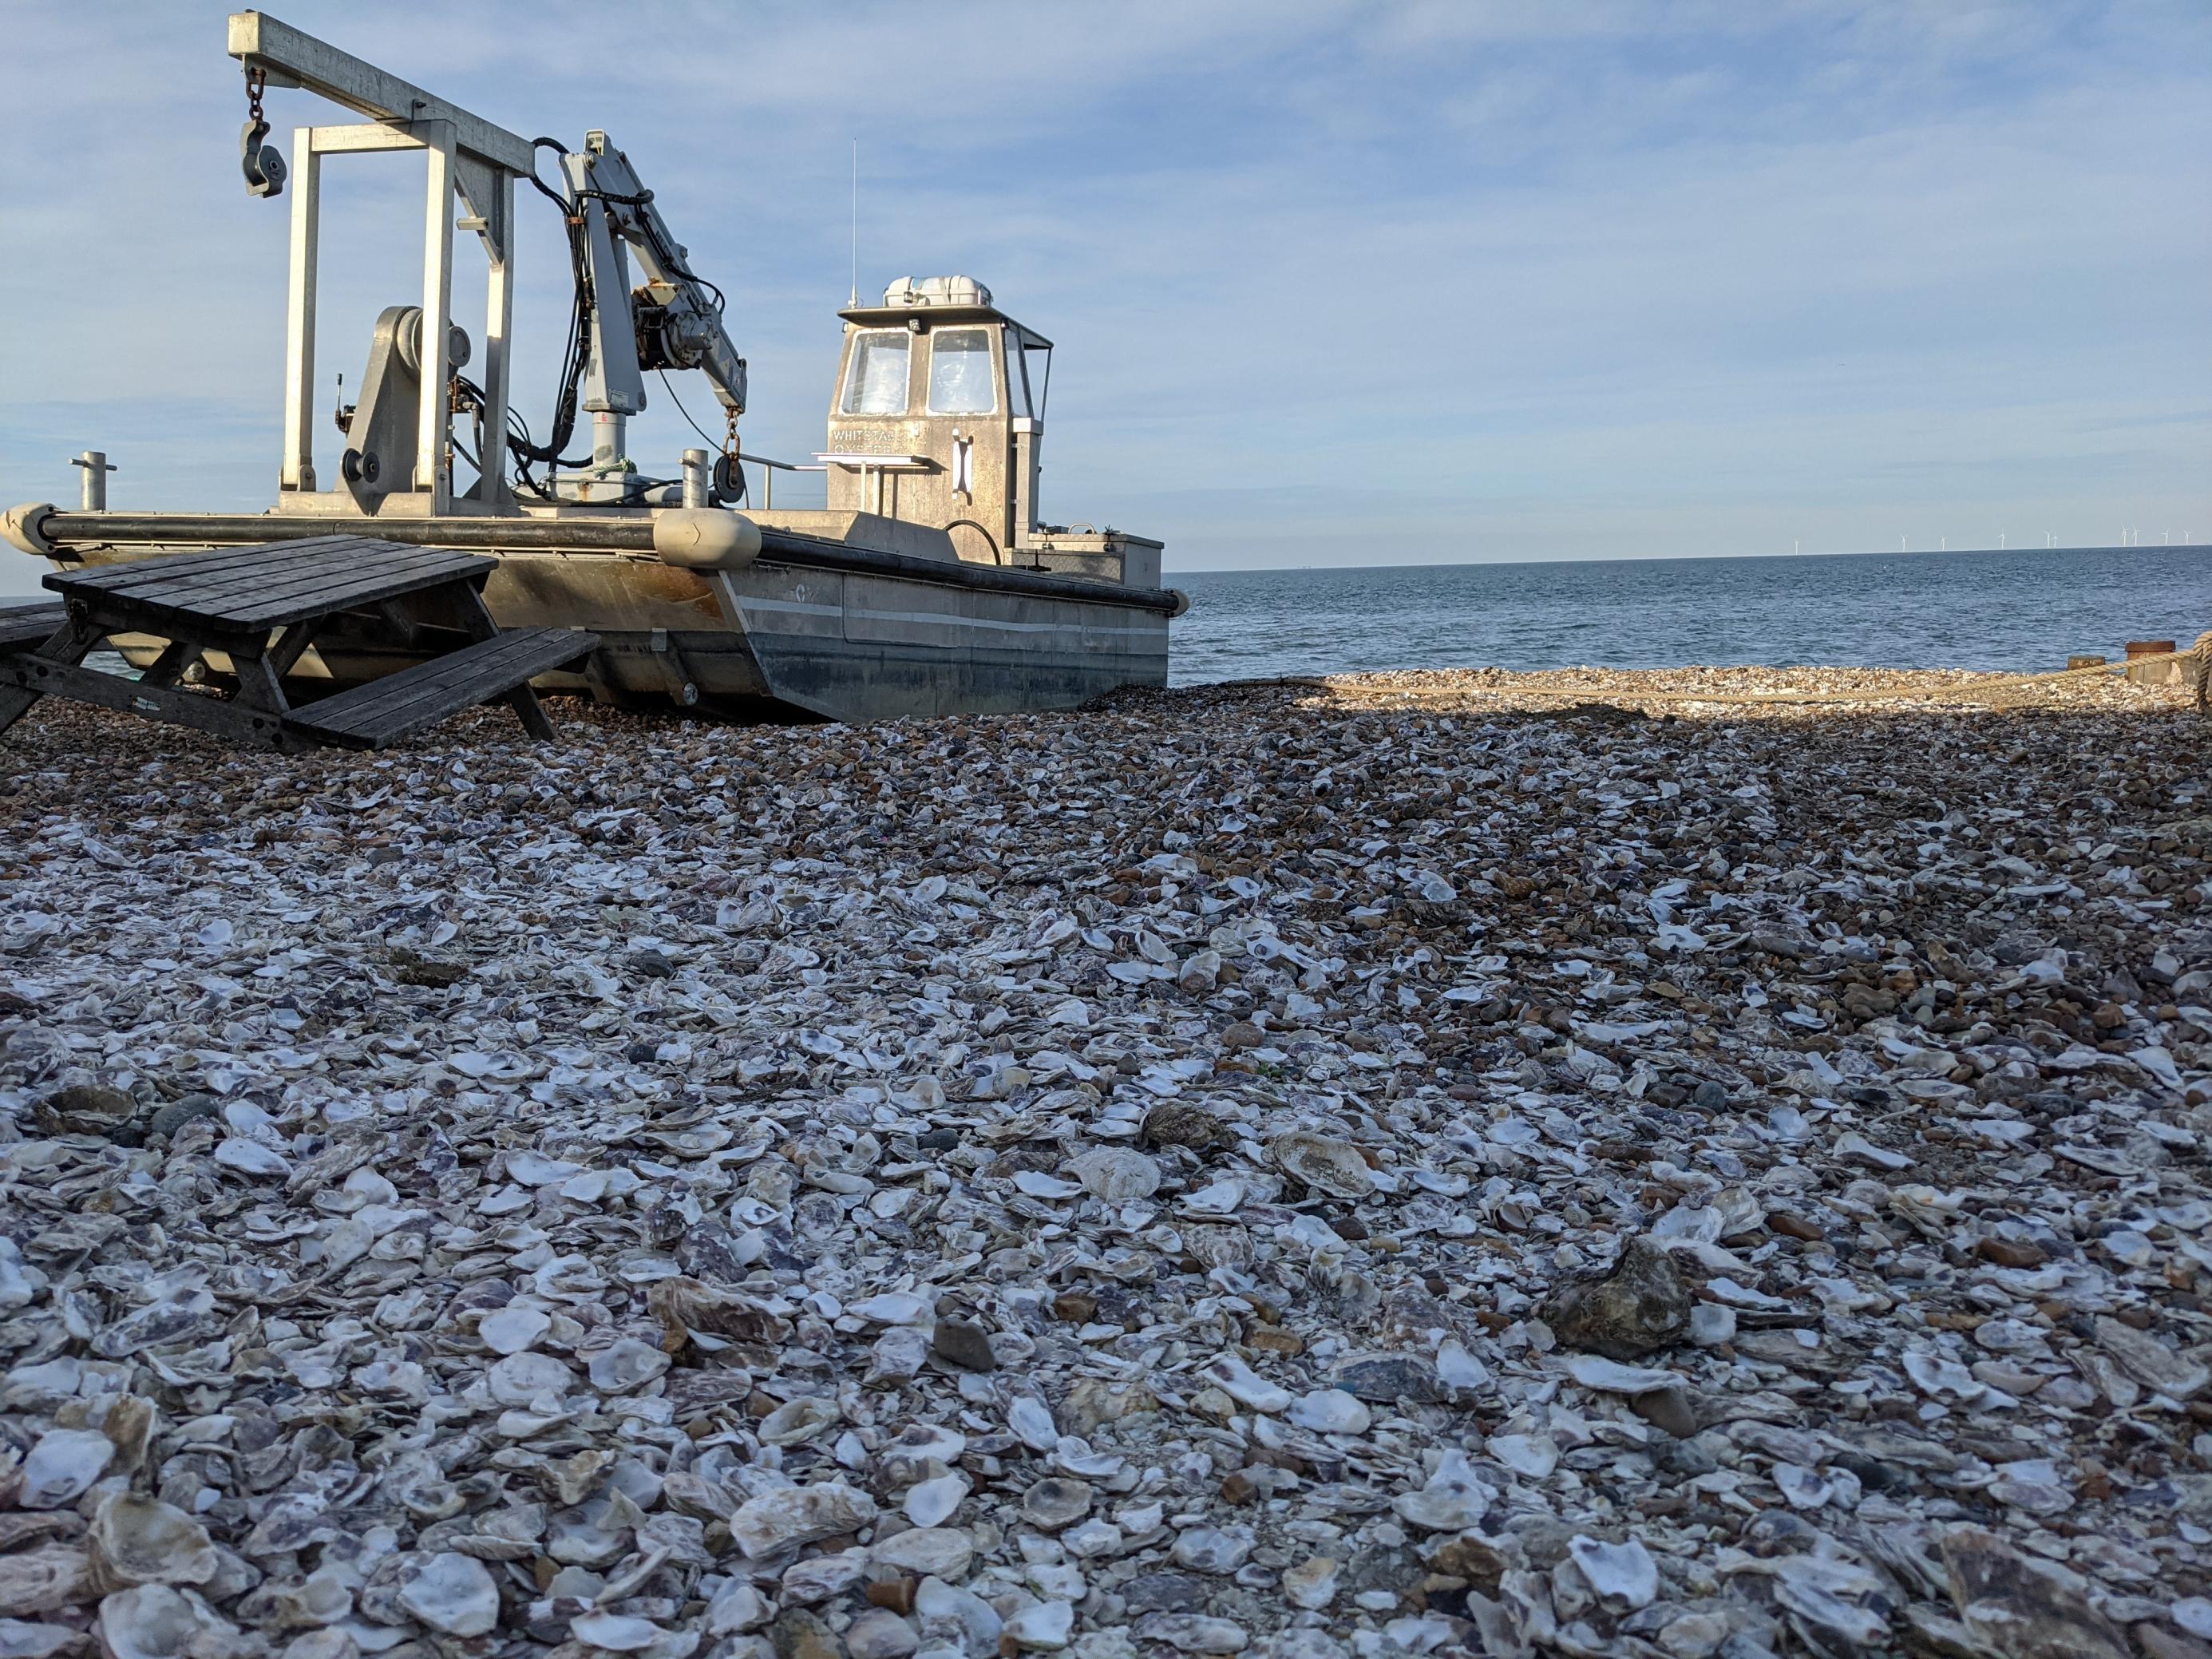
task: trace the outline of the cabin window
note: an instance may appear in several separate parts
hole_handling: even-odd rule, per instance
[[[909,335],[904,331],[874,331],[860,333],[855,340],[840,409],[845,415],[902,416],[908,408]]]
[[[1005,331],[1005,359],[1008,385],[1009,412],[1016,417],[1028,417],[1033,414],[1020,331],[1010,325]]]
[[[933,333],[928,410],[933,414],[970,415],[992,413],[995,407],[990,336],[984,329],[941,329]]]

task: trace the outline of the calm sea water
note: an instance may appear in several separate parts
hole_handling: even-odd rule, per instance
[[[2063,667],[2069,653],[2118,654],[2128,639],[2172,638],[2185,645],[2212,625],[2212,547],[2198,545],[1917,554],[1478,564],[1172,574],[1170,582],[1192,595],[1193,610],[1173,627],[1170,678],[1177,685],[1279,675],[1475,666],[1528,670],[1583,665],[1640,668],[1708,665],[1822,665],[2031,672]]]

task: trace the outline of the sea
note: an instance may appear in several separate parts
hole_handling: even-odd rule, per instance
[[[2212,545],[1443,564],[1171,574],[1168,580],[1190,595],[1193,608],[1171,629],[1170,684],[1187,685],[1285,676],[1487,666],[1527,671],[1568,666],[1830,665],[2031,672],[2064,667],[2070,653],[2120,655],[2127,641],[2172,638],[2185,647],[2212,626]]]

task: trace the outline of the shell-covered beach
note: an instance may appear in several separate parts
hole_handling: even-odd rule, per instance
[[[270,757],[48,701],[9,732],[0,811],[0,1654],[742,1656],[1616,1654],[1669,1659],[1913,1650],[1952,1659],[2212,1655],[2212,726],[2182,689],[2075,681],[1974,700],[1977,677],[1866,670],[1406,674],[1136,695],[1076,715],[749,729],[553,705],[560,742],[520,744],[504,711],[478,712],[389,754]],[[1912,694],[1813,705],[1731,699],[1779,691]]]

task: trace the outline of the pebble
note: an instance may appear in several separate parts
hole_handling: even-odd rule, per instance
[[[1233,1574],[1250,1557],[1254,1540],[1249,1533],[1203,1526],[1188,1528],[1179,1534],[1168,1558],[1174,1565],[1198,1572],[1216,1575]]]
[[[374,1652],[807,1656],[1534,1651],[1709,1656],[1875,1650],[2201,1659],[2212,1632],[2212,1206],[2196,1151],[2212,1127],[2212,942],[2203,727],[2179,696],[2115,681],[1990,710],[1947,700],[1956,678],[1844,670],[1402,676],[1141,696],[1072,716],[752,730],[576,710],[555,745],[517,746],[489,714],[380,756],[261,757],[46,702],[9,732],[11,836],[0,854],[0,1651],[348,1659]],[[1638,691],[1914,688],[1880,710],[1636,701]]]
[[[1070,1479],[1048,1478],[1034,1483],[1021,1498],[1021,1516],[1031,1525],[1046,1531],[1054,1531],[1070,1526],[1090,1513],[1094,1499],[1093,1489],[1085,1482]]]

